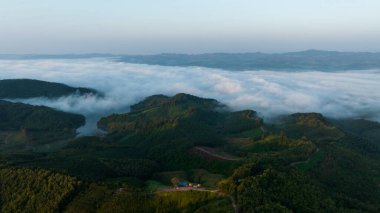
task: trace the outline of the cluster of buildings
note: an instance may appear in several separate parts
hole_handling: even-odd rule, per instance
[[[201,187],[201,184],[193,183],[182,181],[183,182],[178,182],[177,185],[176,189],[177,187],[177,189],[186,187],[199,188]]]

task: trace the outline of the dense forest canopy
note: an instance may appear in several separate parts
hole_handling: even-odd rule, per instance
[[[216,100],[181,93],[174,96],[154,95],[132,106],[130,113],[109,115],[99,121],[97,126],[107,132],[102,136],[80,137],[62,142],[61,131],[73,130],[84,123],[83,116],[61,112],[48,108],[0,101],[0,140],[4,143],[0,147],[1,207],[4,211],[45,212],[273,212],[379,212],[380,187],[380,124],[362,119],[343,120],[329,119],[318,113],[298,113],[280,117],[272,124],[267,123],[252,109],[235,112]],[[35,134],[34,143],[21,143],[23,132]],[[200,188],[190,187],[177,189],[172,185],[181,182],[199,184]],[[54,135],[47,145],[45,136]],[[9,146],[10,140],[18,146]]]
[[[75,129],[84,124],[84,116],[68,113],[63,112],[46,107],[42,106],[34,106],[26,104],[18,103],[14,103],[0,100],[0,114],[1,118],[0,123],[0,130],[18,130],[22,129],[42,131],[50,131],[61,130],[65,128],[71,129]]]
[[[16,103],[0,100],[0,137],[0,142],[7,144],[13,143],[13,141],[23,141],[29,143],[35,143],[39,144],[51,142],[61,139],[72,137],[76,135],[76,129],[85,124],[85,120],[84,116],[70,113],[63,112],[42,106],[34,106],[20,103]],[[1,138],[5,138],[2,141]]]
[[[7,79],[5,80],[0,80],[0,99],[21,99],[41,97],[50,98],[57,98],[70,95],[98,95],[99,93],[92,89],[78,87],[78,88],[71,87],[63,84],[29,79]]]

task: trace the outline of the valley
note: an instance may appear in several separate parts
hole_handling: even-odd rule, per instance
[[[180,93],[173,96],[153,95],[132,106],[130,112],[106,116],[98,121],[98,127],[105,131],[104,135],[96,136],[76,137],[75,130],[84,124],[84,116],[62,112],[46,107],[0,101],[0,174],[8,187],[0,189],[2,211],[6,212],[19,208],[42,212],[237,212],[297,211],[304,212],[348,211],[377,212],[380,208],[377,201],[380,197],[380,150],[378,134],[380,123],[362,120],[345,121],[327,118],[317,113],[299,113],[281,116],[273,123],[268,123],[253,110],[234,111],[216,100]],[[178,183],[192,183],[200,188],[184,187]],[[26,185],[19,189],[14,181],[23,181]],[[47,202],[49,207],[39,205]],[[368,130],[363,132],[360,128]]]
[[[165,1],[85,0],[48,1],[0,0],[0,213],[380,213],[380,1],[341,0],[337,1],[221,0]]]

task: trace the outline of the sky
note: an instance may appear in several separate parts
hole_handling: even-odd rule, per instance
[[[161,53],[250,52],[284,52],[311,49],[350,51],[363,51],[380,52],[380,0],[230,0],[68,0],[0,0],[0,53],[7,54],[43,53],[47,54],[80,53],[150,54]]]

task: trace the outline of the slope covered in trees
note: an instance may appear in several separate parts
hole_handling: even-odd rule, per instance
[[[291,212],[297,211],[304,212],[378,212],[380,208],[378,201],[380,197],[379,177],[380,167],[380,151],[373,146],[371,142],[333,124],[334,122],[317,113],[298,113],[281,119],[282,123],[277,125],[277,131],[283,131],[280,135],[287,135],[284,140],[289,141],[300,136],[304,141],[309,138],[314,147],[310,150],[301,147],[285,150],[275,153],[265,152],[252,155],[247,158],[247,162],[234,171],[233,175],[227,180],[219,184],[222,189],[234,195],[240,207],[243,212],[266,212],[270,211]],[[346,123],[346,128],[352,128],[351,124]]]
[[[158,96],[152,96],[135,105],[131,106],[131,112],[126,114],[115,114],[101,119],[98,123],[99,127],[109,132],[145,132],[160,129],[187,128],[188,131],[194,128],[198,130],[202,129],[212,131],[239,132],[260,127],[262,123],[262,119],[258,117],[255,111],[250,110],[238,112],[231,112],[224,105],[213,99],[206,99],[182,93],[172,97]]]
[[[74,94],[81,95],[96,95],[99,93],[93,89],[83,88],[76,88],[65,85],[64,84],[48,82],[44,81],[28,79],[7,79],[5,80],[0,80],[0,99],[21,99],[41,97],[50,98],[58,98],[63,96],[74,95]]]
[[[1,212],[57,212],[61,210],[71,198],[79,187],[81,183],[75,178],[45,170],[38,169],[34,170],[28,169],[18,169],[10,168],[8,169],[0,169],[0,178],[1,182],[0,193],[0,206]]]
[[[44,180],[50,176],[69,178],[73,189],[69,190],[60,189],[61,197],[53,197],[51,206],[59,206],[59,211],[69,212],[232,212],[235,208],[241,212],[380,212],[380,156],[378,131],[379,123],[361,120],[345,121],[332,120],[317,113],[299,113],[279,118],[274,124],[268,124],[252,110],[233,112],[218,101],[185,94],[178,94],[172,97],[160,95],[151,96],[131,107],[131,112],[123,114],[115,114],[102,118],[97,124],[108,133],[102,136],[82,137],[69,141],[63,148],[53,150],[30,150],[7,152],[7,147],[2,147],[3,151],[0,157],[0,165],[6,175],[13,178],[7,180],[6,194],[1,206],[13,206],[15,201],[6,197],[17,197],[17,194],[50,194],[49,188],[44,187]],[[29,183],[20,190],[12,179],[21,180],[9,171],[32,173],[43,171],[49,173],[42,179],[38,179],[39,175],[35,175],[39,183]],[[187,191],[179,191],[172,187],[173,180],[200,183],[204,188]],[[37,125],[42,132],[54,131],[68,125],[71,117],[62,114],[65,125]],[[15,112],[14,123],[8,121],[15,130],[24,127],[22,121],[29,116],[17,117]],[[8,105],[18,111],[31,106],[18,105]],[[21,205],[33,203],[33,196],[28,196]],[[58,112],[43,112],[59,118]],[[49,122],[48,118],[38,115],[37,117]],[[36,106],[35,110],[49,110]],[[33,180],[34,174],[27,177]]]
[[[40,144],[64,138],[72,137],[76,135],[76,129],[85,124],[85,118],[81,115],[80,115],[58,111],[47,107],[39,106],[35,106],[19,103],[14,103],[0,100],[0,132],[3,136],[3,142],[7,144],[11,143],[13,136],[18,134],[19,138],[23,138],[29,143],[35,143]]]

